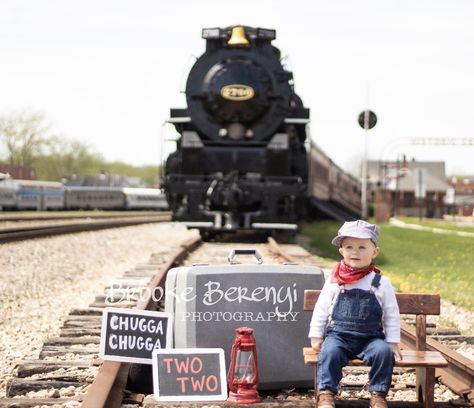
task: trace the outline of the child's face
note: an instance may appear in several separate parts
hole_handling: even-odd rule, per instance
[[[378,254],[380,250],[370,239],[365,239],[346,237],[343,241],[341,247],[339,248],[339,252],[348,266],[359,269],[367,267]]]

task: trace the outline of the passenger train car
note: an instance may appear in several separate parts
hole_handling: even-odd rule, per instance
[[[65,208],[73,210],[83,209],[88,210],[98,209],[111,210],[125,209],[125,197],[121,187],[106,187],[84,186],[67,186],[65,190]]]
[[[308,192],[308,196],[311,212],[334,219],[341,221],[352,220],[360,217],[361,209],[361,184],[359,180],[342,169],[329,158],[316,144],[312,144],[310,151],[310,161]]]
[[[20,180],[5,178],[0,181],[0,208],[3,210],[43,210],[64,209],[64,186],[59,182],[47,182],[32,180]]]
[[[16,196],[16,189],[13,181],[9,178],[2,177],[0,180],[0,210],[11,210],[15,208],[17,203]]]
[[[66,186],[59,182],[54,182],[30,180],[16,180],[9,178],[2,178],[0,182],[0,210],[59,210],[63,209],[74,210],[91,210],[95,209],[110,210],[166,210],[168,206],[165,195],[160,189],[144,188],[111,187],[103,186],[98,187]]]
[[[138,209],[144,210],[148,209],[159,210],[168,210],[168,205],[165,194],[161,190],[157,189],[143,188],[123,188],[123,192],[125,197],[125,208],[129,210]]]
[[[31,180],[15,180],[16,185],[17,209],[21,210],[26,209],[51,210],[64,208],[64,186],[59,182],[51,182]]]
[[[117,210],[164,210],[168,208],[166,197],[159,189],[143,188],[107,187],[69,186],[65,189],[65,207],[68,209],[94,209]]]

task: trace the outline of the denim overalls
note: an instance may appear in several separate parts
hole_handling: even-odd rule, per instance
[[[389,345],[384,341],[385,337],[382,326],[382,319],[383,311],[372,289],[377,288],[380,284],[381,275],[377,273],[371,283],[371,287],[369,291],[358,289],[345,290],[344,285],[340,285],[340,291],[327,327],[327,335],[323,343],[318,359],[318,391],[327,390],[337,393],[337,387],[342,377],[342,368],[348,363],[349,359],[359,358],[363,360],[366,365],[372,366],[369,375],[369,391],[387,393],[391,383],[394,360],[394,355]]]

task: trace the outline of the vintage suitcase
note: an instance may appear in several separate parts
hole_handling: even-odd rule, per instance
[[[305,366],[301,353],[302,348],[308,345],[308,335],[311,313],[303,313],[303,295],[305,289],[321,289],[324,283],[323,271],[319,267],[306,265],[285,264],[279,265],[251,264],[233,264],[233,256],[242,252],[248,253],[248,250],[236,250],[229,255],[230,264],[218,265],[202,265],[175,268],[169,271],[166,280],[166,292],[165,311],[174,313],[174,347],[179,348],[206,347],[222,347],[226,354],[226,365],[228,370],[231,347],[237,327],[253,327],[257,345],[259,376],[259,389],[274,389],[313,386],[312,369]],[[252,250],[256,257],[262,259],[257,252]]]

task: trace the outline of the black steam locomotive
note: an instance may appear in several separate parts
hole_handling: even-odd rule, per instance
[[[305,147],[306,125],[309,121],[309,109],[305,108],[293,89],[293,75],[283,67],[280,61],[280,51],[270,43],[276,36],[275,30],[242,26],[233,26],[225,28],[204,28],[201,35],[206,41],[206,51],[195,63],[190,72],[186,86],[187,109],[171,109],[170,122],[174,124],[180,136],[177,142],[177,149],[166,161],[164,187],[174,220],[182,221],[189,227],[199,228],[203,233],[210,232],[265,229],[270,230],[294,230],[304,208],[308,179],[308,155]]]

